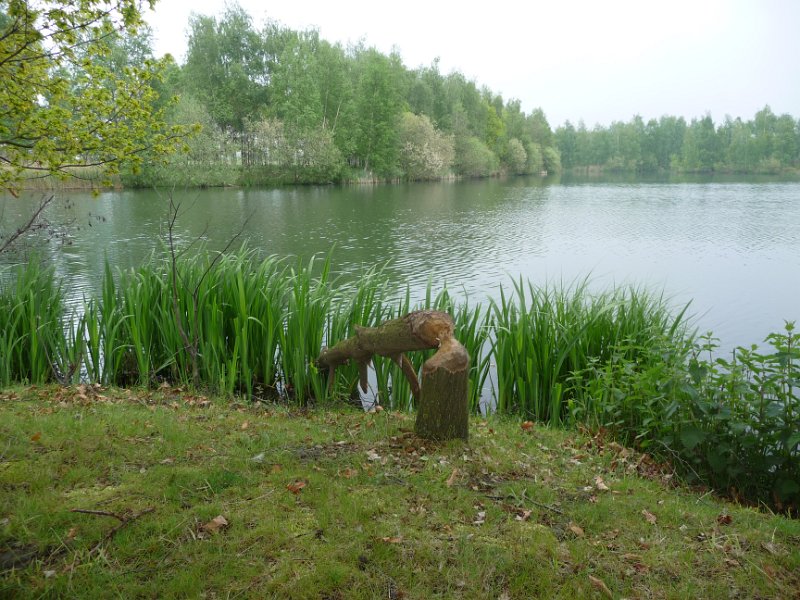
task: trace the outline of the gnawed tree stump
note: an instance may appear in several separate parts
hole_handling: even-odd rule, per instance
[[[468,437],[468,416],[467,383],[469,368],[469,356],[465,348],[454,337],[454,322],[450,315],[442,311],[424,310],[412,312],[400,318],[387,321],[375,328],[356,326],[356,334],[330,348],[324,348],[316,362],[318,367],[329,369],[329,388],[333,385],[335,368],[351,360],[358,364],[361,390],[367,392],[367,368],[374,355],[388,357],[399,365],[410,384],[413,395],[418,401],[416,431],[421,437],[440,440]],[[438,348],[437,353],[424,363],[421,388],[413,367],[404,352]]]

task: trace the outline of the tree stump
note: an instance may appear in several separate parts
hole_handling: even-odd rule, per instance
[[[437,440],[460,439],[468,440],[468,386],[469,356],[463,345],[452,337],[441,344],[438,352],[424,363],[422,374],[421,397],[419,401],[415,430],[420,437]]]
[[[374,354],[389,357],[400,365],[411,386],[413,395],[419,401],[416,431],[422,437],[439,440],[468,437],[468,411],[467,384],[469,368],[469,356],[465,348],[454,337],[454,322],[450,315],[441,311],[423,310],[413,312],[399,318],[387,321],[374,328],[356,326],[356,334],[330,348],[323,348],[316,362],[318,367],[329,369],[329,389],[333,384],[336,367],[352,360],[358,364],[360,385],[363,391],[367,391],[367,368]],[[438,352],[423,365],[422,389],[410,361],[402,354],[408,351],[438,348]]]

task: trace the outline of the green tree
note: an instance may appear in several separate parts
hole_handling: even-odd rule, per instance
[[[406,92],[403,86],[405,81],[404,70],[399,55],[393,54],[387,57],[373,48],[357,52],[357,81],[355,97],[356,111],[356,129],[355,150],[358,163],[368,172],[372,172],[385,176],[397,175],[398,130],[399,118],[402,112]]]
[[[526,169],[526,173],[539,174],[545,170],[542,149],[540,145],[536,143],[529,143],[526,147],[527,160]]]
[[[543,162],[544,170],[549,174],[559,173],[562,169],[561,157],[557,149],[551,146],[543,148]]]
[[[402,115],[399,128],[399,136],[400,148],[399,159],[400,165],[407,177],[412,180],[434,179],[448,174],[452,166],[454,158],[454,145],[453,136],[444,134],[436,129],[426,115],[417,115],[407,112]]]
[[[242,131],[246,119],[257,114],[267,101],[267,85],[270,75],[261,36],[253,27],[250,15],[237,5],[229,5],[219,21],[214,17],[195,15],[191,16],[186,63],[183,68],[183,80],[187,91],[205,105],[214,119],[220,126]]]
[[[496,156],[486,145],[483,141],[474,136],[463,138],[457,138],[456,143],[456,157],[455,164],[457,172],[462,175],[468,177],[484,177],[496,173],[499,167],[499,162]]]
[[[701,119],[693,119],[685,134],[682,151],[682,159],[683,167],[687,170],[708,172],[714,170],[715,166],[721,159],[721,145],[711,115],[707,115]]]
[[[70,0],[59,2],[23,0],[4,0],[0,7],[0,113],[0,188],[16,191],[30,172],[61,177],[75,176],[75,169],[88,166],[100,167],[107,176],[117,172],[122,164],[129,163],[136,167],[146,152],[152,157],[165,155],[173,150],[186,130],[167,128],[162,109],[156,108],[158,95],[153,86],[169,60],[155,61],[148,58],[141,64],[130,64],[116,71],[109,39],[121,32],[136,32],[142,25],[140,3],[135,0],[108,2],[97,0]]]
[[[505,160],[504,161],[510,173],[515,174],[523,174],[528,172],[528,159],[527,152],[521,141],[516,138],[511,138],[508,142],[506,148]]]
[[[797,126],[791,115],[783,114],[776,119],[774,133],[773,151],[775,158],[781,162],[782,166],[786,167],[791,166],[797,163],[799,150]]]
[[[574,127],[568,119],[564,125],[558,128],[555,133],[555,141],[561,157],[561,163],[563,167],[568,169],[576,165],[577,154],[578,150],[577,139],[577,134]]]

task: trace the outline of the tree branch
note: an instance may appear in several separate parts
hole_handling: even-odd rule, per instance
[[[54,198],[54,194],[42,200],[39,205],[30,218],[25,224],[21,226],[4,241],[0,246],[0,254],[1,254],[11,247],[14,242],[34,227],[35,223],[46,207],[51,203]]]

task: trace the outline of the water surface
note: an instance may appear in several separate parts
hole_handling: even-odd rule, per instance
[[[444,281],[455,295],[481,301],[497,296],[499,286],[520,275],[537,283],[557,281],[571,282],[588,276],[597,289],[628,282],[662,291],[678,306],[692,300],[691,310],[701,331],[713,330],[725,349],[761,342],[767,333],[782,329],[784,321],[800,318],[800,182],[735,182],[728,183],[598,182],[551,183],[535,177],[407,185],[175,191],[172,197],[182,205],[177,230],[183,242],[203,236],[210,248],[219,250],[244,226],[243,240],[260,253],[303,257],[332,252],[335,269],[350,274],[366,266],[388,264],[386,271],[398,288],[409,284],[415,297],[420,297],[430,277],[438,288]],[[162,251],[168,202],[166,191],[108,191],[94,198],[89,194],[63,194],[47,215],[54,224],[74,219],[65,244],[49,243],[46,251],[67,283],[73,300],[96,292],[106,258],[117,268],[137,267],[152,251]],[[25,202],[37,198],[0,199],[4,226],[25,214]]]

